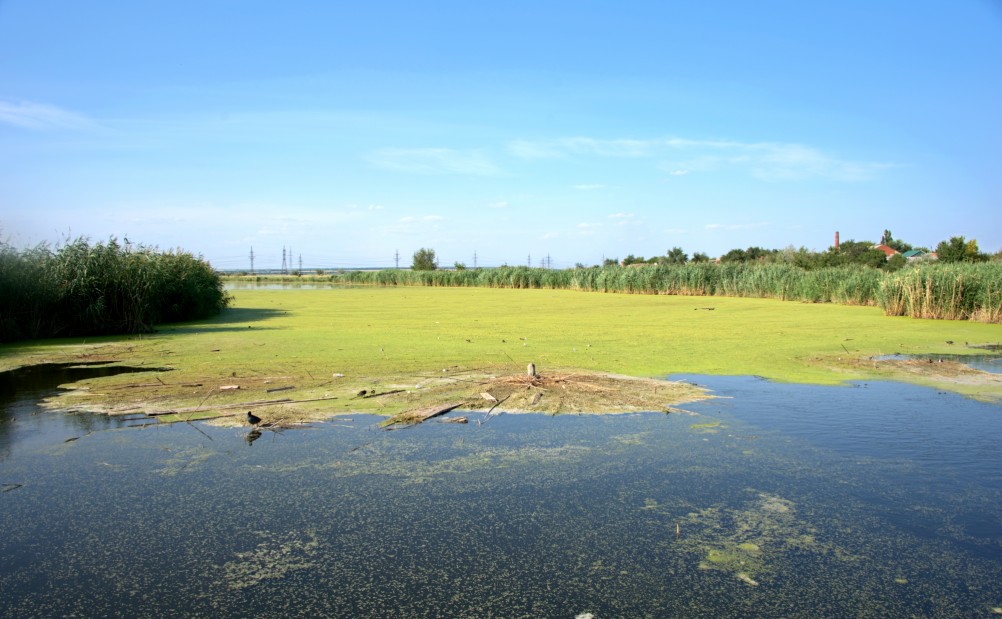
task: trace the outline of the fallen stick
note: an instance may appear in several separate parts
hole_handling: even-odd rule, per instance
[[[377,397],[406,392],[402,389],[393,390],[379,393],[372,392],[360,397],[365,399]]]
[[[146,413],[147,416],[153,417],[165,415],[216,410],[222,410],[234,408],[253,407],[270,405],[275,404],[292,404],[332,400],[337,399],[336,395],[331,397],[311,398],[307,399],[297,400],[286,398],[271,400],[264,400],[216,405],[217,406],[186,408],[163,411],[155,411]]]
[[[400,413],[379,425],[384,428],[403,423],[408,424],[418,424],[426,420],[443,414],[461,406],[462,402],[449,404],[432,406]]]

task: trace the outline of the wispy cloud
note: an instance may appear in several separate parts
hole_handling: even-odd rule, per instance
[[[45,104],[24,101],[15,102],[0,100],[0,122],[28,129],[38,130],[69,129],[77,130],[93,128],[97,126],[95,122],[86,116],[57,107]]]
[[[819,178],[850,182],[868,180],[881,171],[895,166],[891,163],[844,160],[816,148],[802,144],[769,142],[747,143],[728,141],[712,141],[672,140],[671,148],[683,154],[687,158],[664,161],[660,167],[672,175],[693,172],[709,172],[730,169],[743,170],[755,178],[768,181],[799,180]]]
[[[643,158],[660,160],[658,167],[671,176],[677,176],[725,170],[737,170],[764,181],[783,181],[819,178],[850,182],[870,179],[885,169],[896,167],[893,163],[847,160],[809,145],[780,142],[747,142],[713,139],[691,139],[675,137],[651,139],[601,139],[579,136],[542,141],[521,140],[509,143],[509,151],[516,156],[529,160],[580,157]],[[589,185],[575,185],[575,189],[589,189],[598,187]]]
[[[604,189],[608,186],[603,184],[579,184],[571,186],[574,189],[580,191],[592,191]]]
[[[488,207],[494,209],[502,209],[507,208],[509,203],[505,200],[498,200],[489,204]]]
[[[369,162],[380,168],[407,173],[431,175],[436,174],[454,174],[484,176],[498,175],[502,171],[489,157],[479,150],[459,150],[444,148],[420,148],[416,149],[398,148],[384,148],[372,152],[366,157]]]
[[[586,155],[616,157],[644,157],[652,154],[652,148],[658,143],[647,140],[621,139],[599,139],[588,137],[578,136],[541,141],[517,140],[508,143],[508,150],[514,155],[524,159],[552,159],[563,158],[574,155]]]

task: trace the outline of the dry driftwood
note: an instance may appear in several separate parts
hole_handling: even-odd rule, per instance
[[[292,404],[332,400],[337,399],[337,397],[322,397],[297,400],[286,398],[270,400],[262,400],[247,402],[232,403],[203,407],[193,407],[163,411],[156,411],[145,413],[151,417],[174,414],[238,408],[263,406],[275,404]]]
[[[384,427],[388,427],[399,424],[417,424],[429,419],[443,414],[461,406],[463,402],[458,402],[444,405],[436,405],[402,412],[392,417],[381,425]]]

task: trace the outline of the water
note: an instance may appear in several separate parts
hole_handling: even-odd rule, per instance
[[[258,282],[256,281],[225,281],[224,288],[229,291],[238,290],[313,290],[343,288],[351,287],[351,285],[338,282],[328,282],[312,280],[306,281],[283,281],[279,282],[267,281]]]
[[[978,370],[991,373],[1002,373],[1002,356],[995,354],[978,354],[968,355],[952,354],[930,355],[915,355],[899,354],[883,355],[876,358],[878,360],[912,360],[912,359],[934,363],[945,361],[957,362]]]
[[[140,422],[126,418],[113,418],[103,415],[83,414],[50,414],[41,404],[42,400],[53,394],[59,385],[68,385],[84,379],[138,372],[160,372],[163,368],[138,368],[97,362],[73,364],[46,364],[0,373],[0,462],[10,456],[14,450],[35,448],[56,442],[71,441],[89,433],[101,430],[135,425]]]
[[[374,427],[379,418],[358,416],[297,431],[267,432],[250,446],[244,429],[181,424],[95,431],[67,444],[53,437],[14,449],[0,463],[0,610],[3,616],[103,615],[134,616],[571,617],[590,612],[596,617],[989,616],[1002,602],[1002,492],[996,453],[1002,434],[1002,408],[912,386],[878,383],[839,388],[781,385],[751,378],[686,377],[728,397],[683,406],[696,415],[646,413],[616,416],[500,415],[481,426],[430,422],[390,433]]]

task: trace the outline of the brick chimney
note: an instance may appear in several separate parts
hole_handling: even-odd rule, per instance
[[[837,230],[835,233],[835,242],[834,246],[836,253],[839,249],[839,233]]]

